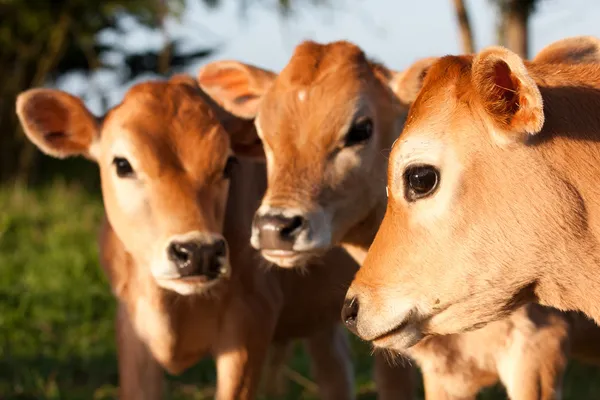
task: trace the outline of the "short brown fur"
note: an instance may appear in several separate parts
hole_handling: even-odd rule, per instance
[[[357,328],[362,336],[382,345],[402,347],[419,341],[424,335],[462,332],[501,319],[522,305],[534,301],[563,310],[580,310],[600,323],[600,301],[595,294],[599,283],[597,268],[600,221],[596,176],[600,173],[598,139],[600,132],[600,63],[572,63],[524,62],[504,48],[489,48],[474,56],[450,56],[442,58],[430,68],[419,95],[410,111],[407,123],[391,154],[388,173],[389,203],[381,227],[365,261],[348,293],[361,299]],[[440,182],[431,195],[410,204],[405,198],[404,170],[411,163],[431,165],[441,172]],[[403,310],[383,318],[379,312],[389,304],[401,305]],[[402,323],[392,336],[381,335]],[[506,82],[510,87],[503,87],[497,82]],[[555,60],[550,54],[541,58]]]
[[[259,91],[264,96],[256,110],[264,141],[268,149],[269,187],[262,203],[275,207],[290,207],[310,213],[321,207],[332,210],[332,238],[325,246],[343,245],[360,263],[371,242],[385,209],[385,186],[376,178],[385,174],[386,160],[381,156],[397,137],[410,104],[417,95],[426,71],[437,59],[422,59],[405,72],[382,71],[383,66],[374,67],[356,46],[343,41],[322,46],[310,41],[298,46],[291,60],[279,76]],[[428,398],[473,398],[482,387],[501,379],[518,398],[554,398],[560,385],[568,346],[567,327],[562,314],[537,306],[522,309],[507,319],[470,334],[431,338],[408,352],[423,366],[427,366],[424,371]],[[377,144],[358,150],[361,158],[360,170],[342,166],[338,171],[328,165],[332,162],[332,155],[340,144],[340,131],[353,116],[355,100],[362,97],[371,106],[369,115],[374,118],[377,132],[373,140]],[[526,365],[535,374],[514,382],[522,371],[513,376],[498,370],[498,359],[509,360],[516,364]],[[468,68],[469,56],[456,58],[457,63],[440,62],[444,74],[460,76],[462,68]],[[536,387],[541,379],[546,392],[525,397],[517,394],[518,388]],[[538,325],[528,313],[540,313],[553,323]],[[510,344],[514,337],[529,345],[530,351]],[[298,95],[301,90],[308,94],[304,102]],[[395,98],[387,86],[394,90],[400,98]],[[421,96],[418,101],[425,103],[428,97]],[[440,79],[428,74],[427,80]],[[240,94],[249,89],[239,86]],[[210,85],[218,85],[218,81],[212,81]]]
[[[101,263],[119,303],[116,322],[120,378],[120,399],[157,399],[162,397],[162,367],[172,373],[179,374],[205,356],[215,357],[217,368],[217,399],[251,399],[255,397],[259,377],[270,342],[285,346],[293,338],[306,338],[323,399],[353,399],[352,378],[347,340],[339,325],[339,311],[344,293],[357,265],[341,251],[331,252],[312,265],[308,274],[265,267],[248,243],[252,217],[267,184],[263,165],[246,160],[240,151],[240,165],[233,168],[230,182],[222,177],[227,157],[241,144],[251,155],[256,153],[247,141],[243,121],[205,103],[205,96],[189,78],[177,77],[170,82],[151,82],[139,84],[130,89],[121,104],[114,108],[101,120],[93,118],[79,99],[57,90],[36,89],[22,93],[17,102],[19,116],[29,138],[48,154],[62,157],[83,155],[99,163],[106,215],[102,228],[100,244]],[[231,273],[209,287],[205,283],[181,279],[157,280],[153,268],[165,237],[195,231],[203,235],[222,236],[227,240]],[[113,161],[114,156],[127,157],[135,169],[135,176],[121,179],[116,176]],[[227,133],[220,123],[231,129]]]

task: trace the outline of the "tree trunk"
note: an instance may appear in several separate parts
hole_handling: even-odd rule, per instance
[[[14,72],[0,80],[0,92],[4,98],[0,103],[0,124],[3,134],[0,140],[0,182],[10,181],[27,182],[34,171],[38,153],[34,146],[23,135],[15,110],[15,98],[22,91],[32,87],[37,87],[44,84],[50,72],[54,69],[64,50],[67,36],[71,25],[71,18],[66,9],[50,31],[48,37],[40,37],[40,42],[32,47],[38,50],[33,53],[24,49],[17,59],[0,58],[0,61],[5,61],[9,65],[14,64]]]
[[[506,17],[506,13],[503,9],[500,12],[500,17],[497,22],[496,27],[496,37],[497,43],[498,45],[506,47],[505,27],[507,18]]]
[[[465,5],[463,0],[453,0],[457,19],[458,21],[460,33],[463,52],[467,54],[473,53],[475,52],[475,48],[472,30],[468,13]]]
[[[532,3],[531,1],[523,0],[512,0],[506,3],[506,9],[502,12],[504,20],[503,24],[505,44],[509,49],[526,59],[529,55],[528,24]]]

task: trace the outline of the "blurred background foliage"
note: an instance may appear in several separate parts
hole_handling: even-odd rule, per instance
[[[101,32],[110,31],[118,36],[124,34],[121,17],[128,16],[147,28],[164,32],[164,22],[167,16],[178,16],[184,8],[185,0],[64,0],[42,1],[18,0],[0,0],[0,123],[3,133],[0,137],[0,182],[14,181],[35,182],[41,168],[38,154],[20,132],[14,108],[14,99],[18,93],[28,88],[50,84],[63,75],[73,71],[83,72],[88,74],[102,67],[118,71],[122,85],[145,73],[151,72],[163,75],[169,75],[194,61],[211,55],[217,48],[203,48],[185,52],[179,49],[180,43],[169,39],[166,33],[163,48],[156,51],[129,52],[117,43],[109,45],[97,39]],[[529,17],[538,0],[489,0],[499,11],[499,42],[524,55],[528,54],[528,39],[527,30]],[[472,31],[463,0],[454,0],[462,36],[464,50],[469,53],[475,50]],[[284,17],[291,14],[298,3],[310,3],[315,6],[328,4],[328,0],[283,0],[278,0],[273,4]],[[265,6],[261,0],[240,0],[239,5],[242,17],[250,6]],[[103,61],[106,56],[120,54],[122,62],[108,64]],[[189,0],[200,1],[210,7],[219,7],[221,0]]]
[[[22,135],[14,110],[16,94],[31,87],[51,86],[68,73],[77,71],[87,76],[102,68],[115,71],[122,85],[148,73],[167,76],[217,52],[218,46],[186,49],[166,34],[165,18],[181,16],[186,0],[0,0],[0,399],[115,399],[118,382],[113,323],[115,302],[97,261],[96,233],[102,213],[97,168],[84,160],[66,160],[59,163],[41,155]],[[528,20],[539,0],[487,0],[498,14],[497,41],[524,56],[529,56]],[[215,372],[211,360],[205,360],[182,376],[169,378],[167,399],[207,399],[213,396]],[[127,33],[122,21],[126,17],[165,38],[161,48],[136,52],[121,46],[118,40],[112,43],[100,40],[101,33],[110,32],[118,37]],[[574,364],[569,367],[564,399],[600,399],[600,373],[595,369]],[[288,399],[315,398],[315,384],[310,381],[308,363],[301,347],[297,347],[287,373],[291,383]],[[358,391],[362,399],[374,399],[369,346],[352,338]],[[239,17],[244,18],[251,7],[272,7],[282,16],[289,17],[302,3],[326,7],[330,0],[239,0]],[[463,0],[447,0],[453,3],[462,47],[465,52],[475,52],[477,48],[471,25],[471,17]],[[500,388],[492,388],[481,395],[479,399],[499,399],[505,396]],[[215,8],[222,6],[221,0],[189,0]]]
[[[98,33],[109,30],[118,35],[124,33],[120,18],[126,15],[147,28],[161,31],[167,16],[178,16],[184,8],[184,0],[63,0],[41,1],[19,0],[0,0],[0,125],[4,133],[0,136],[0,181],[18,180],[27,182],[35,178],[38,166],[36,153],[20,132],[14,108],[14,99],[18,93],[29,88],[51,83],[62,75],[74,71],[89,73],[101,67],[118,70],[123,84],[145,73],[150,72],[167,75],[197,59],[210,55],[215,49],[207,48],[185,53],[178,49],[178,43],[167,38],[161,50],[132,53],[116,45],[111,47],[98,41]],[[112,52],[121,53],[123,62],[110,65],[102,62],[103,56]],[[277,7],[282,14],[288,14],[292,8],[291,0],[278,0]],[[253,0],[242,0],[239,5],[242,11],[258,3]],[[219,7],[220,0],[198,0],[211,7]],[[315,5],[327,0],[312,0]]]

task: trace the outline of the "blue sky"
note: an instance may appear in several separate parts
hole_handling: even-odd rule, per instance
[[[206,8],[199,0],[189,0],[186,9],[179,19],[171,19],[168,23],[168,34],[174,38],[182,38],[187,49],[217,45],[220,50],[211,57],[188,67],[187,72],[194,74],[202,63],[218,59],[236,59],[277,71],[286,64],[296,45],[305,38],[325,42],[341,39],[349,40],[361,46],[368,55],[382,61],[390,68],[402,69],[420,57],[449,54],[460,52],[457,26],[451,0],[330,0],[331,6],[315,7],[306,4],[299,6],[293,16],[284,20],[269,4],[276,0],[256,1],[262,4],[252,7],[244,18],[240,18],[238,0],[223,0],[223,6],[215,10]],[[531,49],[533,53],[550,43],[564,37],[583,34],[600,36],[600,2],[596,0],[543,0],[531,21]],[[110,87],[109,105],[117,104],[127,87],[116,86],[116,77],[107,71],[100,71],[89,81],[78,75],[73,75],[58,82],[61,88],[79,95],[85,93],[89,96],[88,104],[93,111],[100,113],[100,105],[92,94],[102,88]],[[488,0],[466,0],[474,28],[477,50],[495,43],[496,12]],[[162,36],[135,25],[132,21],[125,21],[130,32],[123,38],[106,33],[100,38],[108,43],[118,41],[128,49],[159,48],[164,40]],[[302,0],[295,0],[299,3],[309,3]]]

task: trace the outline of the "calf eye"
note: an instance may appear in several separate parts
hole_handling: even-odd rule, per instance
[[[373,121],[369,118],[363,118],[355,121],[351,127],[345,138],[344,144],[345,148],[363,143],[369,139],[372,135],[373,131]]]
[[[408,166],[404,172],[404,177],[405,197],[408,202],[412,202],[430,195],[436,190],[439,182],[439,172],[435,167],[428,165],[415,165],[413,166]]]
[[[227,160],[226,164],[223,171],[223,176],[225,179],[229,179],[231,177],[231,173],[233,168],[238,162],[237,158],[233,156],[230,156]]]
[[[116,157],[113,159],[113,163],[115,166],[116,171],[117,175],[121,178],[124,178],[131,177],[134,173],[133,169],[131,165],[127,159],[120,157]]]

